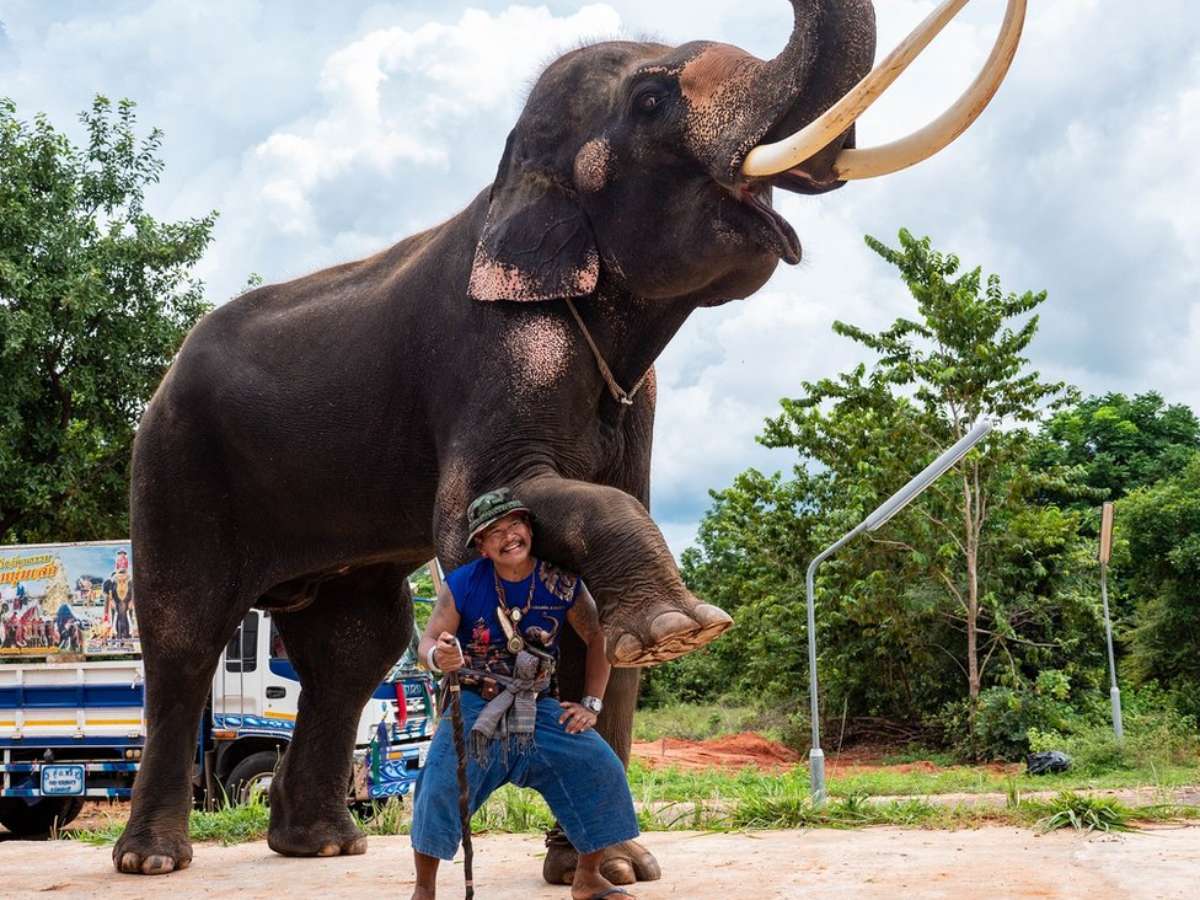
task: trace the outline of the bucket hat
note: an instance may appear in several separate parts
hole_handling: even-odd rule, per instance
[[[476,536],[495,521],[513,512],[523,512],[532,515],[528,507],[523,503],[512,496],[511,490],[507,487],[501,487],[481,495],[470,503],[467,512],[469,534],[465,546],[470,549]]]

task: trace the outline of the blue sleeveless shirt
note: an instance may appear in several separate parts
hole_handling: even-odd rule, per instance
[[[460,617],[457,633],[468,667],[508,676],[512,674],[515,657],[507,650],[505,634],[500,624],[497,612],[498,602],[494,564],[488,558],[480,558],[452,571],[445,579]],[[536,561],[532,575],[519,582],[499,581],[508,609],[521,609],[522,616],[516,628],[528,642],[545,650],[558,660],[561,633],[568,613],[581,589],[582,583],[578,577],[543,561]],[[531,629],[539,629],[550,638],[543,643],[526,636]],[[557,697],[557,681],[555,677],[548,692]],[[480,679],[464,676],[463,684],[477,684]],[[533,594],[530,600],[531,578],[533,582]]]

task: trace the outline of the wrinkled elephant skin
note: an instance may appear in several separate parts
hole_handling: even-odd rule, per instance
[[[637,669],[700,648],[732,625],[729,615],[692,597],[648,508],[656,358],[693,310],[754,294],[781,261],[799,260],[799,240],[771,207],[772,181],[739,179],[739,158],[769,131],[817,114],[869,68],[875,27],[867,0],[795,0],[796,29],[781,56],[766,63],[723,44],[602,43],[568,52],[543,72],[504,148],[495,181],[452,219],[366,259],[246,293],[206,316],[189,336],[141,420],[133,452],[131,515],[146,682],[147,738],[128,827],[112,855],[119,871],[154,874],[184,867],[192,857],[186,834],[197,730],[220,651],[251,606],[270,610],[303,686],[294,736],[271,786],[270,846],[284,854],[308,856],[362,852],[366,844],[344,805],[359,711],[410,639],[413,620],[406,576],[436,553],[448,569],[466,562],[464,511],[474,495],[509,484],[535,513],[535,554],[581,574],[597,599],[615,666],[598,729],[626,761],[638,684]],[[561,685],[566,699],[582,694],[582,643],[564,635]],[[630,404],[607,384],[567,297],[623,390],[643,384]],[[631,844],[622,858],[648,876],[658,870]]]

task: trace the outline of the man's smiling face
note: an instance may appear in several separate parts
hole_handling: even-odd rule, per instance
[[[517,512],[503,517],[483,532],[476,540],[481,553],[494,562],[509,567],[517,567],[522,565],[530,558],[532,539],[532,532],[526,513]]]

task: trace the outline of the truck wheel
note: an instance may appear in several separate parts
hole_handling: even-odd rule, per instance
[[[6,798],[0,801],[0,822],[13,834],[21,836],[30,836],[47,834],[52,828],[61,828],[75,819],[82,809],[84,802],[83,798],[42,798],[29,805],[21,798]]]
[[[281,756],[277,751],[261,751],[252,754],[241,761],[234,767],[226,779],[225,786],[228,802],[232,805],[242,805],[248,803],[256,793],[261,793],[262,802],[266,803],[268,799],[268,789]]]

